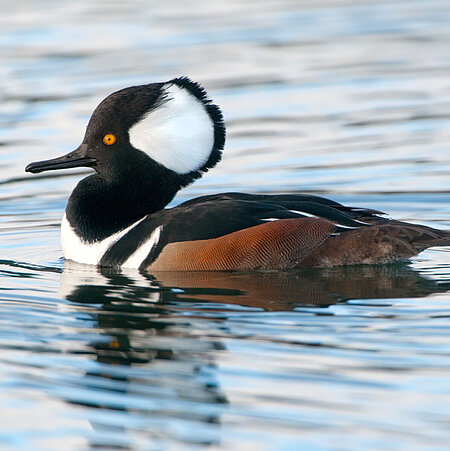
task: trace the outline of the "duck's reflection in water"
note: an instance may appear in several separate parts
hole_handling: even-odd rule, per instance
[[[63,273],[61,277],[61,295],[71,301],[85,303],[100,303],[111,308],[113,303],[115,310],[133,311],[134,302],[145,303],[151,302],[155,308],[173,303],[183,302],[180,306],[188,308],[190,301],[196,301],[247,306],[273,311],[293,310],[298,306],[309,306],[324,307],[351,299],[385,299],[415,297],[421,297],[448,290],[448,283],[443,283],[425,278],[417,271],[411,268],[408,263],[398,263],[390,265],[370,265],[338,267],[323,269],[310,269],[298,271],[270,272],[164,272],[148,274],[132,270],[122,271],[81,265],[71,262],[65,262]]]
[[[139,417],[140,429],[144,423],[145,433],[153,438],[182,440],[190,443],[217,444],[219,440],[218,425],[227,399],[217,382],[216,356],[225,348],[218,337],[226,332],[226,312],[252,308],[274,311],[290,311],[299,306],[323,307],[353,299],[421,297],[448,289],[445,285],[425,278],[405,264],[335,268],[324,270],[308,270],[293,272],[255,273],[236,273],[196,272],[145,274],[134,271],[126,272],[93,268],[66,262],[61,279],[61,294],[67,299],[78,304],[90,304],[89,312],[95,317],[101,339],[87,344],[101,364],[96,370],[87,372],[82,385],[92,387],[97,392],[99,386],[107,387],[103,397],[69,401],[105,410],[120,410],[128,415],[129,424],[123,424],[121,433],[137,429],[132,419]],[[180,437],[171,427],[163,428],[176,418],[186,428]],[[104,431],[105,426],[90,419],[93,426]],[[106,384],[99,383],[99,377],[107,380]]]
[[[147,440],[177,441],[204,445],[217,444],[219,440],[219,419],[227,401],[219,386],[216,376],[215,354],[223,348],[221,342],[214,338],[199,339],[193,330],[197,318],[183,317],[176,308],[177,291],[158,286],[150,276],[132,272],[126,274],[117,272],[99,271],[91,267],[66,263],[61,279],[61,294],[95,319],[99,339],[85,343],[99,364],[85,373],[79,382],[88,395],[81,397],[67,397],[66,401],[97,409],[87,417],[96,432],[91,441],[92,449],[100,446],[115,447],[120,434],[120,449],[134,449],[135,437],[140,434]],[[122,423],[106,434],[110,428],[109,416],[113,411],[116,416],[121,413]],[[213,318],[212,325],[218,321]]]

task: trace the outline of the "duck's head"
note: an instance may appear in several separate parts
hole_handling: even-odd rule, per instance
[[[225,129],[220,109],[208,98],[204,89],[198,84],[183,76],[166,82],[131,87],[120,90],[106,97],[97,107],[90,118],[82,144],[75,150],[59,158],[31,163],[24,169],[28,172],[35,173],[51,170],[80,167],[92,167],[105,182],[123,181],[139,172],[142,178],[143,170],[152,172],[145,176],[151,178],[158,173],[160,179],[167,178],[181,187],[190,183],[216,164],[220,159],[225,140]]]

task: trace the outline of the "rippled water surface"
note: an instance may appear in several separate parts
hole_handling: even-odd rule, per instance
[[[79,144],[90,112],[105,95],[124,86],[163,80],[185,74],[201,82],[224,111],[229,136],[222,163],[201,180],[178,195],[173,205],[197,195],[224,191],[320,193],[345,203],[380,209],[399,219],[450,229],[450,4],[447,0],[333,1],[232,1],[228,2],[78,1],[0,0],[0,361],[0,450],[68,450],[241,449],[250,450],[447,449],[450,442],[450,249],[431,248],[408,263],[376,267],[355,267],[285,273],[243,274],[168,274],[153,276],[131,271],[118,273],[63,262],[58,228],[70,190],[87,171],[76,170],[32,176],[22,170],[27,163],[64,154]]]

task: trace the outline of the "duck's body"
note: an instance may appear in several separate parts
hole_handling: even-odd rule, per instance
[[[219,161],[225,138],[225,131],[220,110],[212,104],[201,87],[184,77],[167,82],[128,88],[108,96],[93,113],[83,142],[77,150],[57,159],[30,164],[25,170],[32,172],[79,166],[92,166],[97,173],[82,180],[71,194],[62,225],[62,242],[65,258],[82,263],[113,267],[129,267],[152,271],[165,271],[287,269],[306,266],[326,267],[339,265],[383,263],[408,258],[431,246],[450,245],[450,232],[386,219],[376,210],[347,207],[325,198],[303,194],[275,195],[258,195],[227,193],[196,198],[171,209],[164,208],[181,188],[189,184]]]

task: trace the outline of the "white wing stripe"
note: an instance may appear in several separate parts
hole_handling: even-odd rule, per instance
[[[316,218],[320,218],[320,216],[314,215],[306,212],[295,210],[288,210],[291,212],[295,214],[299,214],[307,217]],[[356,226],[348,226],[335,222],[336,225],[343,228],[354,229],[359,228]],[[353,221],[359,224],[364,225],[370,225],[370,223],[366,223],[362,221],[354,219],[350,219]]]

